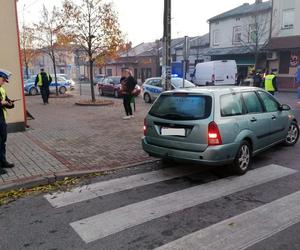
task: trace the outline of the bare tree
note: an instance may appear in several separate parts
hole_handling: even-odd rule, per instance
[[[37,50],[34,47],[34,29],[30,27],[23,25],[21,30],[20,37],[21,52],[23,61],[25,68],[25,72],[26,78],[29,78],[29,65],[38,54]]]
[[[36,43],[38,47],[41,51],[49,56],[52,62],[53,66],[55,83],[57,82],[56,61],[56,50],[60,47],[59,40],[59,34],[62,32],[63,26],[60,21],[60,13],[54,5],[53,9],[49,12],[45,6],[43,6],[41,18],[39,22],[34,25],[35,29],[35,37]],[[56,86],[56,95],[58,95],[58,88],[57,83]]]
[[[92,102],[95,102],[95,96],[93,78],[93,67],[95,60],[104,57],[112,51],[116,50],[122,41],[122,35],[119,26],[117,15],[114,10],[111,3],[105,3],[101,0],[81,0],[79,5],[70,0],[65,0],[63,7],[65,19],[66,29],[68,34],[72,34],[74,37],[74,42],[85,50],[88,57],[90,73],[90,81]]]
[[[259,57],[268,43],[270,38],[269,36],[270,30],[271,14],[264,12],[254,12],[250,17],[246,17],[241,28],[240,32],[234,32],[233,42],[239,42],[245,49],[249,53],[254,55],[255,69],[257,68]]]

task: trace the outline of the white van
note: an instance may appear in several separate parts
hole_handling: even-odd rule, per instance
[[[193,79],[193,83],[197,85],[222,85],[235,84],[236,81],[237,67],[235,60],[221,60],[219,61],[214,61],[199,63],[196,66],[196,67]]]

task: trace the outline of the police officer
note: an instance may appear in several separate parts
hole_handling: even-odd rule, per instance
[[[270,93],[270,94],[274,95],[277,90],[277,78],[275,74],[275,70],[272,70],[271,74],[267,74],[265,77],[264,82],[264,89]]]
[[[6,157],[6,148],[7,132],[7,128],[6,119],[7,113],[6,109],[10,109],[14,108],[14,101],[9,99],[6,94],[6,92],[4,88],[3,87],[4,84],[9,82],[9,78],[11,74],[11,73],[5,70],[0,69],[0,175],[5,174],[8,172],[3,168],[10,168],[14,167],[14,164],[7,162]]]
[[[48,104],[49,94],[50,94],[49,87],[50,83],[51,85],[52,80],[51,76],[47,73],[43,71],[45,70],[42,68],[40,73],[36,76],[35,82],[35,86],[39,86],[43,101],[44,105]]]

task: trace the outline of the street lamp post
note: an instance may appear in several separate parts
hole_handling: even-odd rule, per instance
[[[163,76],[165,84],[165,90],[170,90],[171,88],[171,0],[164,0],[164,22],[163,43]]]

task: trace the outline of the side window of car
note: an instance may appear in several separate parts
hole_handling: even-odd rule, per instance
[[[245,92],[242,94],[245,105],[248,113],[259,113],[263,112],[263,108],[259,99],[255,92]]]
[[[156,79],[152,81],[154,83],[152,85],[156,87],[162,87],[162,81],[160,79]]]
[[[221,116],[225,117],[227,116],[231,116],[240,115],[244,113],[243,110],[243,106],[240,92],[236,94],[228,94],[221,96],[220,102],[221,104]]]
[[[279,110],[279,106],[280,106],[278,102],[270,95],[262,91],[260,91],[258,92],[264,104],[265,108],[267,112],[275,112]]]

